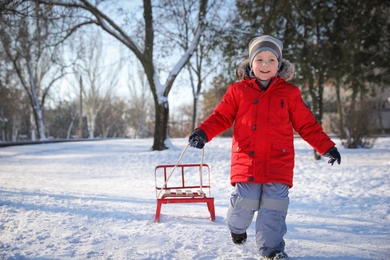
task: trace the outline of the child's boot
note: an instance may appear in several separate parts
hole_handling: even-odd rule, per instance
[[[246,232],[242,234],[236,234],[231,232],[231,234],[232,240],[234,244],[241,245],[245,244],[247,238],[247,234]]]
[[[287,260],[289,259],[288,255],[284,252],[277,252],[273,253],[267,256],[264,256],[260,257],[260,260]]]

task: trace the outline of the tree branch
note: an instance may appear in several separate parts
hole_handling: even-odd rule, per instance
[[[102,12],[95,6],[86,0],[80,0],[81,4],[73,2],[67,2],[60,0],[51,1],[45,0],[34,0],[40,4],[54,6],[59,6],[68,8],[72,8],[85,10],[95,16],[96,20],[86,21],[77,25],[71,29],[66,38],[70,36],[74,32],[82,26],[89,24],[95,24],[99,26],[108,33],[129,48],[136,56],[141,62],[143,58],[141,50],[139,46],[133,41],[131,39],[115,22]]]
[[[202,0],[200,4],[199,11],[198,19],[199,23],[196,33],[192,42],[190,46],[182,57],[177,63],[171,71],[168,76],[167,80],[165,84],[166,87],[164,92],[164,96],[167,97],[173,85],[173,83],[177,76],[181,70],[189,60],[195,51],[198,45],[205,26],[205,22],[204,22],[207,6],[208,0]]]

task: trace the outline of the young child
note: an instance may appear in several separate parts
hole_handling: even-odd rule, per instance
[[[228,210],[227,221],[233,242],[239,245],[245,243],[247,238],[246,231],[253,219],[254,213],[258,211],[256,222],[256,242],[262,259],[288,259],[285,249],[284,235],[287,231],[285,220],[289,203],[289,190],[293,185],[294,151],[294,143],[293,129],[306,141],[321,154],[330,158],[329,163],[341,162],[341,157],[335,145],[325,133],[310,111],[303,102],[298,87],[282,79],[279,74],[291,75],[292,64],[282,59],[283,44],[280,40],[268,35],[253,38],[249,44],[249,65],[245,74],[245,69],[239,69],[238,74],[244,79],[230,85],[220,103],[206,120],[198,126],[189,138],[189,143],[192,147],[201,148],[219,134],[234,125],[234,129],[232,141],[231,168],[230,180],[235,189],[230,198],[230,205]]]

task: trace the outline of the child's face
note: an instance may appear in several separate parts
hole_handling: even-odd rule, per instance
[[[278,70],[278,61],[276,56],[270,51],[265,50],[258,53],[255,57],[252,64],[252,70],[257,79],[264,80],[268,80],[275,76]]]

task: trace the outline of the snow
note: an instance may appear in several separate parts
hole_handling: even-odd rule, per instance
[[[226,223],[229,196],[232,190],[229,181],[230,153],[231,138],[216,138],[206,145],[204,162],[209,164],[211,169],[211,194],[215,199],[216,221],[210,222],[206,204],[171,204],[162,206],[160,223],[154,223],[156,204],[154,169],[159,164],[175,164],[187,143],[187,139],[170,139],[176,148],[161,152],[150,150],[152,139],[120,139],[46,144],[0,148],[0,259],[215,259],[258,259],[255,241],[255,227],[253,222],[248,231],[248,242],[243,246],[236,246],[231,241]],[[389,214],[390,196],[390,137],[379,137],[373,149],[345,149],[338,145],[342,158],[342,165],[329,166],[325,158],[314,162],[312,148],[300,139],[296,139],[296,162],[294,186],[290,191],[291,202],[287,219],[286,251],[292,259],[389,259],[390,237],[390,218]],[[188,148],[181,163],[200,163],[201,150]]]

